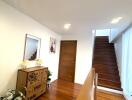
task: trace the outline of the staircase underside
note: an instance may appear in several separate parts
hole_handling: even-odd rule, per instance
[[[101,36],[97,37],[96,36],[94,50],[93,66],[95,69],[96,73],[98,73],[98,85],[101,86],[114,89],[118,90],[122,90],[121,87],[120,79],[117,65],[116,58],[115,54],[114,45],[113,43],[109,43],[108,41],[108,37],[104,36],[99,37]]]

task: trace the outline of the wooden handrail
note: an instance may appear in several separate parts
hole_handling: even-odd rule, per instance
[[[97,84],[97,76],[99,75],[95,74],[95,70],[96,69],[92,68],[87,77],[84,83],[84,85],[83,85],[77,98],[77,100],[96,100],[96,90],[97,86],[96,88]]]

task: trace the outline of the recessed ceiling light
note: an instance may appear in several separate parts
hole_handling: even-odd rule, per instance
[[[65,29],[69,29],[71,26],[71,24],[65,24],[64,27]]]
[[[122,18],[123,17],[116,17],[118,18],[114,18],[111,22],[113,24],[115,24],[119,22]]]

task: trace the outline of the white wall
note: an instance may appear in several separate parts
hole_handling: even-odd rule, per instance
[[[126,21],[126,24],[119,26],[121,27],[116,28],[112,28],[110,31],[110,37],[109,38],[110,42],[114,42],[118,36],[120,36],[122,34],[122,30],[123,31],[129,27],[130,25],[131,27],[131,23],[127,23]]]
[[[92,60],[93,46],[94,34],[93,36],[92,32],[90,32],[86,34],[74,34],[76,35],[70,34],[66,34],[62,36],[62,40],[77,40],[77,48],[76,63],[75,78],[75,83],[78,83],[83,84],[92,66]]]
[[[111,29],[110,36],[110,42],[112,42],[117,36],[121,34],[118,30],[119,29]]]
[[[110,34],[110,29],[103,29],[99,30],[96,30],[96,36],[109,36]]]
[[[114,40],[115,44],[115,49],[117,57],[118,65],[120,74],[121,84],[126,98],[127,96],[127,100],[132,100],[132,95],[131,97],[132,93],[132,66],[131,68],[132,64],[132,51],[131,53],[132,49],[132,26],[128,28],[128,29],[121,33],[120,37],[117,38],[115,42]]]
[[[121,68],[122,64],[122,36],[121,36],[115,41],[114,45],[117,59],[117,63],[120,77],[121,77],[122,66]]]
[[[40,24],[29,17],[19,12],[13,8],[9,6],[1,1],[0,2],[0,95],[4,93],[7,89],[14,89],[16,85],[17,71],[19,67],[18,66],[23,59],[24,48],[25,40],[25,34],[27,33],[38,37],[41,38],[41,49],[40,58],[43,59],[44,63],[44,66],[48,66],[51,71],[53,75],[52,80],[53,78],[53,80],[57,78],[58,70],[59,52],[60,43],[60,39],[61,37],[52,31],[45,27]],[[52,36],[56,38],[57,40],[57,44],[56,49],[57,49],[55,54],[50,54],[49,51],[49,44],[50,36]]]

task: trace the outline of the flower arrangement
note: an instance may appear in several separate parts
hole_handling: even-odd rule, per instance
[[[5,96],[1,97],[0,96],[0,100],[23,100],[25,97],[22,92],[21,92],[17,90],[13,90],[9,89],[6,94]]]
[[[23,60],[20,65],[22,68],[22,69],[26,69],[28,64],[29,64],[29,61],[27,60]]]
[[[42,59],[37,59],[36,61],[36,65],[39,66],[43,63]]]

